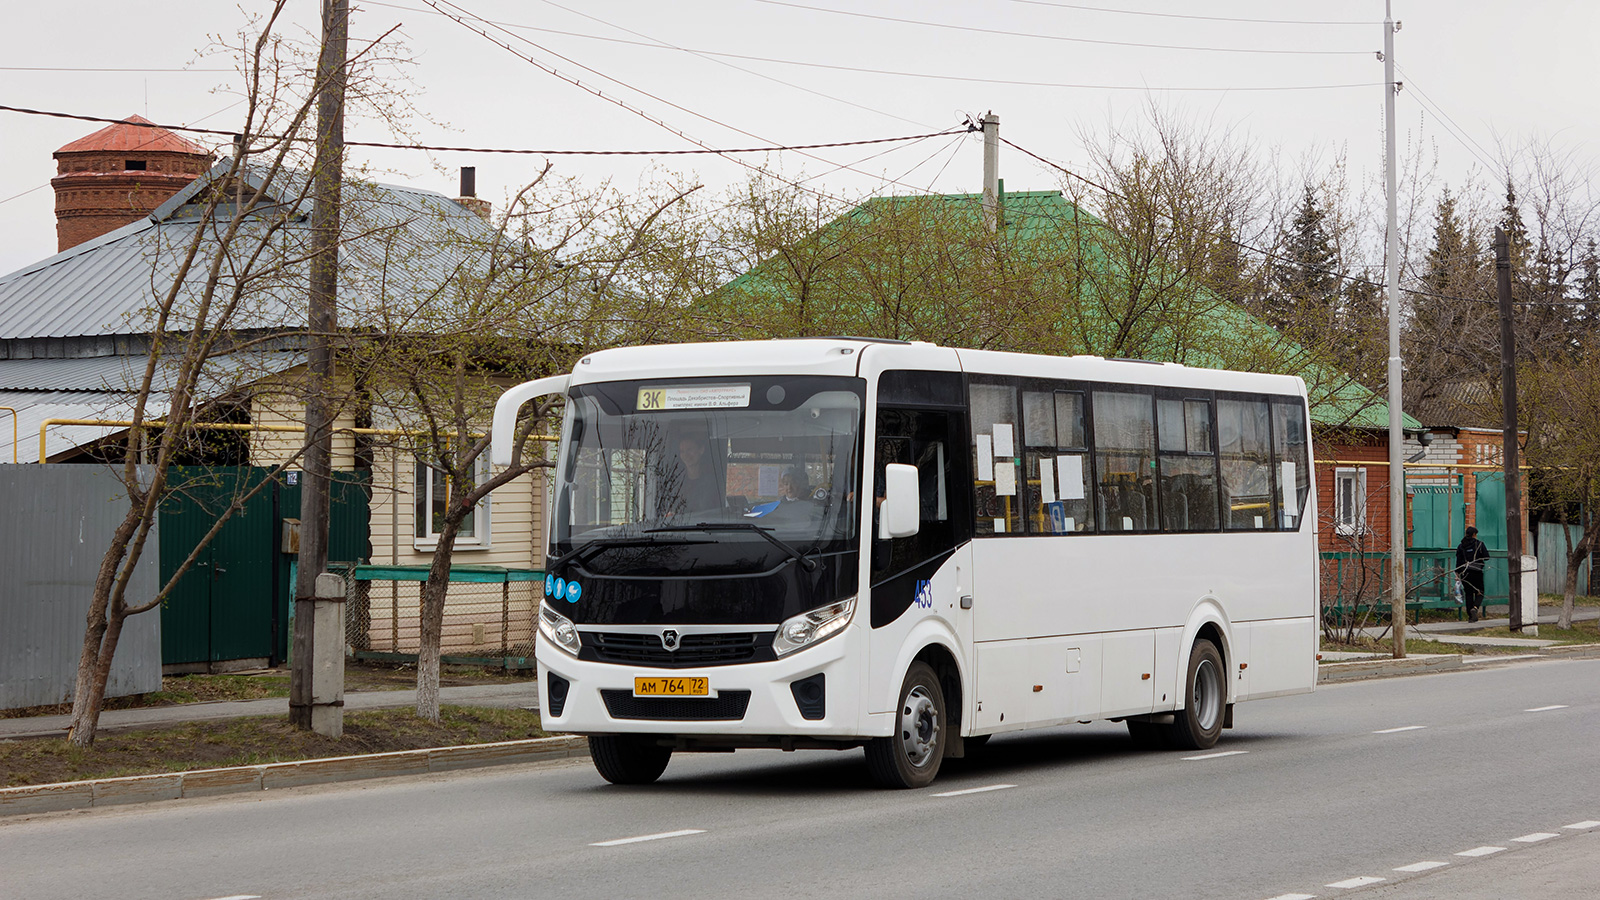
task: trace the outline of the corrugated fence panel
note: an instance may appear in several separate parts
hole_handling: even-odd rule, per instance
[[[95,465],[0,465],[0,709],[63,703],[71,698],[94,579],[112,533],[127,508],[123,486],[111,470]],[[161,689],[160,616],[153,611],[127,619],[107,686],[107,696],[122,696]],[[147,546],[128,588],[129,603],[147,602],[157,590],[159,540]]]
[[[1567,569],[1568,544],[1561,532],[1561,524],[1553,522],[1541,522],[1538,526],[1538,589],[1541,594],[1560,594],[1564,592]],[[1584,595],[1590,583],[1590,561],[1585,561],[1580,566],[1577,583],[1577,592]],[[1576,546],[1582,536],[1582,527],[1577,525],[1567,525],[1571,543]]]

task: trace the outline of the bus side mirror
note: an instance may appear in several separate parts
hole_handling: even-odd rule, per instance
[[[920,496],[919,473],[915,466],[903,464],[887,464],[885,472],[885,495],[879,510],[879,539],[888,539],[912,536],[918,533],[920,525]]]
[[[495,466],[506,467],[512,465],[517,417],[522,406],[528,401],[544,395],[565,393],[570,379],[569,373],[520,384],[508,389],[496,402],[491,431],[491,461]]]

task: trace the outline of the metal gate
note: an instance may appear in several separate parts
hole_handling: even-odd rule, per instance
[[[283,519],[299,516],[299,487],[271,481],[268,469],[257,467],[175,467],[168,471],[171,490],[160,508],[160,579],[165,585],[230,505],[241,504],[168,595],[162,606],[162,663],[166,666],[245,660],[276,664],[287,656],[287,557],[282,551]],[[365,558],[368,535],[369,497],[367,472],[335,472],[330,523],[330,550]],[[244,500],[244,495],[257,488],[256,494]]]
[[[1476,472],[1475,526],[1480,530],[1478,536],[1488,547],[1491,557],[1485,564],[1485,602],[1509,603],[1509,583],[1506,502],[1504,475],[1500,472]]]

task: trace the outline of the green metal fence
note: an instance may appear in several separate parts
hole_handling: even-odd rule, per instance
[[[1322,603],[1325,615],[1339,619],[1373,610],[1386,613],[1390,607],[1389,588],[1389,554],[1385,552],[1322,552]],[[1425,609],[1455,610],[1461,619],[1466,612],[1455,600],[1455,550],[1409,550],[1406,554],[1406,608],[1413,613]],[[1509,583],[1503,576],[1498,583],[1490,581],[1486,584],[1485,605],[1509,602]],[[1487,568],[1505,570],[1506,550],[1491,550]]]
[[[444,628],[441,643],[444,662],[521,669],[533,668],[533,647],[544,573],[538,570],[481,565],[452,566],[445,602]],[[391,662],[415,662],[420,635],[420,597],[429,566],[364,565],[355,567],[347,577],[346,638],[354,658]]]

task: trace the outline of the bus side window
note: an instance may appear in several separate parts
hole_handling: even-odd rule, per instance
[[[1295,531],[1299,527],[1309,492],[1310,478],[1309,449],[1306,432],[1304,408],[1297,402],[1274,400],[1272,404],[1275,459],[1278,473],[1280,498],[1282,508],[1280,526],[1284,530]]]
[[[1025,491],[1029,533],[1058,534],[1094,531],[1094,524],[1090,513],[1084,420],[1084,396],[1080,391],[1028,391],[1023,394]]]
[[[1101,531],[1150,531],[1158,528],[1155,484],[1156,446],[1152,395],[1141,393],[1096,390],[1093,394],[1095,461],[1098,484],[1097,499]]]
[[[1276,520],[1277,501],[1273,494],[1273,484],[1268,403],[1263,399],[1218,399],[1217,404],[1218,446],[1221,475],[1223,523],[1224,530],[1265,530],[1273,527]]]
[[[883,496],[886,464],[894,463],[914,465],[918,471],[920,529],[916,535],[889,540],[877,540],[877,512],[874,508],[871,570],[876,576],[903,572],[955,546],[959,538],[951,515],[952,501],[948,474],[952,463],[947,444],[951,415],[945,412],[917,410],[882,409],[879,413],[877,450],[873,478],[873,503]]]
[[[1024,533],[1023,501],[1019,493],[1022,434],[1018,433],[1017,390],[1013,385],[974,383],[970,384],[969,397],[972,425],[974,473],[974,532],[979,535]]]
[[[1159,434],[1159,454],[1160,472],[1159,495],[1163,531],[1173,532],[1218,531],[1218,496],[1216,458],[1213,449],[1211,403],[1206,399],[1182,398],[1161,398],[1157,403]]]

